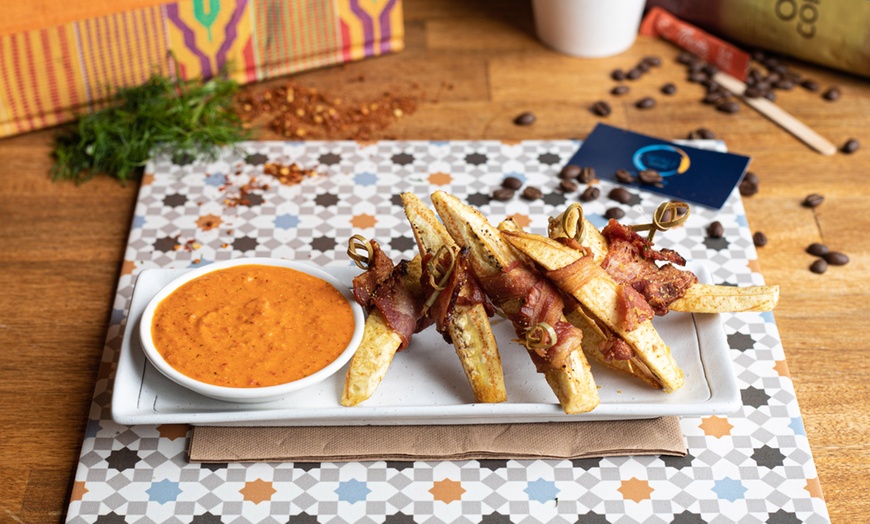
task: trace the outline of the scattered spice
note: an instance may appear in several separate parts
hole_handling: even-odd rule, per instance
[[[398,95],[391,93],[384,93],[379,97],[363,100],[347,100],[322,92],[315,88],[301,86],[292,82],[258,92],[253,89],[247,89],[236,98],[236,107],[244,126],[250,128],[257,121],[265,118],[267,128],[282,137],[288,139],[327,139],[348,138],[358,140],[374,139],[377,133],[407,115],[413,114],[417,109],[419,96],[413,95]],[[360,82],[365,80],[360,76]]]
[[[295,162],[289,165],[285,165],[280,163],[266,163],[264,166],[264,173],[272,176],[278,180],[282,185],[294,185],[300,183],[305,179],[320,175],[316,169],[310,168],[306,169],[301,167]]]

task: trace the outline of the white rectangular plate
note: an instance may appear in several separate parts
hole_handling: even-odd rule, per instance
[[[142,311],[158,290],[187,269],[151,269],[140,272],[134,290],[114,384],[112,404],[113,420],[122,424],[187,423],[197,425],[390,425],[555,422],[652,418],[666,415],[695,416],[732,413],[741,407],[740,397],[719,315],[672,312],[653,321],[685,374],[685,386],[671,395],[651,388],[635,379],[592,362],[593,374],[599,387],[600,405],[589,414],[565,415],[542,375],[538,374],[524,348],[511,340],[516,337],[510,322],[494,316],[493,326],[502,358],[509,401],[497,404],[475,403],[459,361],[452,347],[432,328],[416,334],[408,348],[395,356],[389,371],[371,399],[354,408],[340,406],[345,370],[316,385],[274,402],[259,404],[234,404],[203,397],[167,379],[148,362],[140,346],[137,328]],[[355,267],[332,267],[324,268],[347,285],[360,270]],[[709,274],[702,265],[688,264],[701,282],[709,282]]]

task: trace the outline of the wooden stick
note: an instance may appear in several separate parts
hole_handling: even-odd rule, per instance
[[[815,150],[824,155],[829,156],[837,152],[836,146],[790,114],[766,98],[750,98],[743,95],[747,85],[724,72],[717,72],[714,76],[715,81],[741,99],[748,105],[777,124]]]

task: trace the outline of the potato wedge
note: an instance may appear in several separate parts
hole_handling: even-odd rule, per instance
[[[671,303],[668,310],[675,311],[698,313],[746,312],[761,312],[773,310],[778,302],[779,296],[779,286],[730,286],[699,284],[693,284],[682,297]]]
[[[507,270],[513,264],[523,264],[525,259],[503,239],[500,232],[487,221],[478,211],[464,204],[455,197],[442,191],[436,191],[431,197],[436,210],[449,234],[459,246],[469,248],[472,268],[479,278],[494,277]],[[567,413],[579,413],[591,411],[599,404],[598,392],[588,364],[578,343],[576,348],[570,351],[562,367],[546,367],[541,370],[563,409]],[[510,317],[510,308],[518,312],[524,301],[522,297],[501,306]],[[579,341],[581,334],[577,333],[574,339]]]
[[[382,313],[374,308],[369,314],[366,320],[363,337],[359,347],[352,357],[346,374],[341,403],[345,406],[354,406],[370,398],[383,379],[402,341],[400,336],[389,326]]]
[[[574,297],[592,316],[625,341],[634,350],[636,361],[632,366],[637,366],[644,375],[648,374],[665,392],[672,392],[684,385],[684,375],[675,361],[668,346],[661,338],[648,319],[629,332],[623,326],[618,304],[618,284],[601,269],[593,275],[581,286],[562,290]],[[580,253],[549,238],[534,234],[514,232],[502,232],[506,240],[548,271],[554,271],[570,265],[581,258]]]
[[[493,403],[507,400],[501,359],[484,304],[465,305],[457,304],[447,326],[449,334],[477,402]],[[458,250],[454,241],[437,217],[417,196],[411,193],[403,193],[401,197],[406,215],[409,221],[421,255],[434,254],[443,246]],[[468,296],[468,289],[462,289],[460,296]]]

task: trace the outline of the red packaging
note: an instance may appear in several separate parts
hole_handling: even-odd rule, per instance
[[[639,32],[643,35],[661,37],[675,44],[681,48],[716,66],[722,71],[736,78],[741,81],[745,80],[748,66],[751,58],[749,54],[730,44],[721,40],[690,24],[679,19],[660,7],[652,7],[642,21]]]

